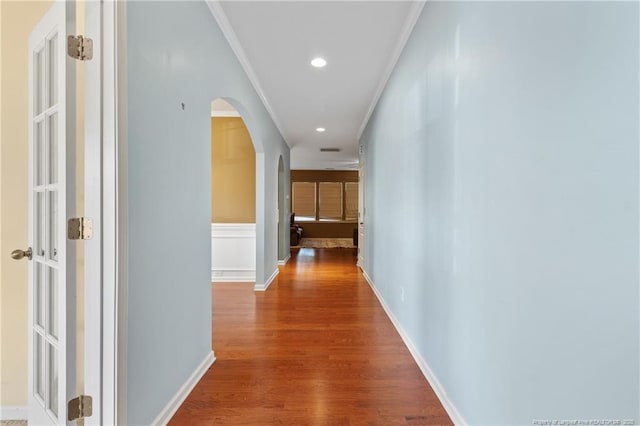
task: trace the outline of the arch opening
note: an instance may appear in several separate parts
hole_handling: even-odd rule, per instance
[[[257,170],[257,143],[250,130],[248,123],[250,119],[238,109],[239,104],[228,98],[216,98],[211,105],[211,262],[212,282],[256,282],[258,244],[256,227],[261,211],[256,194]]]

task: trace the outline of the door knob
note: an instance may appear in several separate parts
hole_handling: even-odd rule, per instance
[[[30,246],[25,252],[25,250],[17,249],[13,251],[12,250],[11,257],[15,260],[19,260],[25,257],[29,259],[30,261],[32,258],[32,250]]]

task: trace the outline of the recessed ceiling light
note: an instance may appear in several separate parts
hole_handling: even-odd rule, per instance
[[[315,129],[317,130],[315,131],[320,132],[325,132],[326,129],[323,127],[319,127]]]
[[[324,58],[319,57],[315,57],[311,62],[311,65],[315,67],[320,68],[326,66],[327,62]]]

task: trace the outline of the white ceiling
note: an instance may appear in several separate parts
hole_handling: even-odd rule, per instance
[[[226,1],[209,3],[211,10],[255,87],[291,149],[291,169],[357,168],[357,141],[421,10],[423,2],[397,1]],[[309,61],[318,55],[328,61],[327,67],[318,69],[311,66]],[[340,153],[320,153],[320,147],[341,148]],[[325,133],[315,132],[316,127],[326,127]]]

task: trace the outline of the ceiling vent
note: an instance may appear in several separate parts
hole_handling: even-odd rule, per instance
[[[340,152],[340,148],[320,148],[320,152]]]

